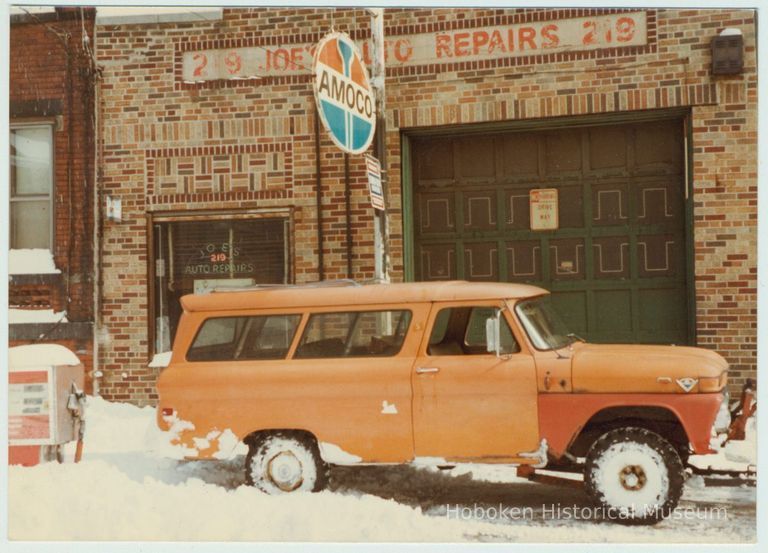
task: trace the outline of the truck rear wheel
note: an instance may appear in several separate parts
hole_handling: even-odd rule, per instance
[[[654,524],[669,515],[676,506],[682,494],[684,479],[683,465],[675,448],[661,436],[643,428],[629,427],[616,429],[603,434],[592,446],[587,454],[584,478],[586,491],[596,504],[604,510],[606,517],[624,524]]]
[[[251,444],[246,459],[246,482],[271,495],[276,495],[300,491],[316,492],[324,488],[328,480],[328,468],[321,458],[316,443],[304,433],[293,431],[276,431],[265,435]]]

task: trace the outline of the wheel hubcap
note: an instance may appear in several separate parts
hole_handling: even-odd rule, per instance
[[[643,488],[647,480],[645,472],[641,466],[637,465],[627,465],[619,472],[619,480],[624,489],[631,491],[636,491]]]
[[[268,468],[268,473],[271,480],[283,491],[292,491],[299,487],[303,482],[302,469],[301,463],[292,452],[286,451],[278,454],[269,461]]]

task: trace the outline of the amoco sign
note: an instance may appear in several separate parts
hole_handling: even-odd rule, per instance
[[[313,66],[314,82],[313,86],[320,118],[335,144],[347,153],[358,154],[367,150],[371,143],[375,130],[375,100],[366,69],[359,51],[349,36],[343,33],[331,33],[321,40],[316,49]]]

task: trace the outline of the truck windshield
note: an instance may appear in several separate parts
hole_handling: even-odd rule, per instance
[[[520,302],[514,308],[534,346],[540,350],[550,350],[562,348],[569,344],[572,336],[551,305],[550,298],[546,296]]]

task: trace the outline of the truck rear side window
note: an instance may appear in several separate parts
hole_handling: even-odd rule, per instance
[[[233,317],[211,318],[204,322],[186,356],[188,361],[216,361],[284,359],[289,349],[302,315],[294,315],[276,315],[245,317]]]
[[[383,357],[396,355],[401,349],[411,318],[411,311],[379,311],[324,313],[310,315],[311,316],[295,354],[296,359],[349,357]]]

